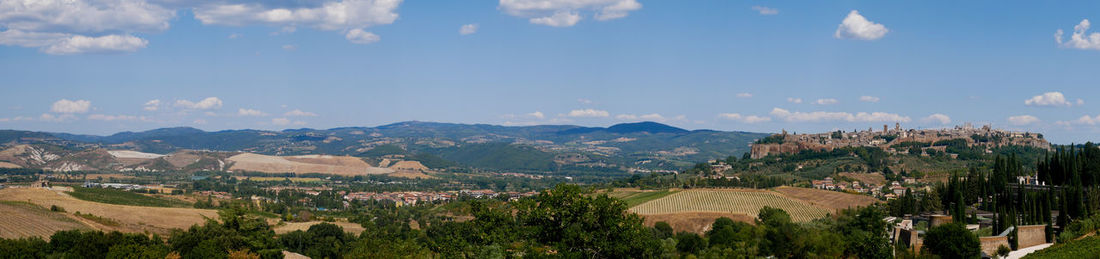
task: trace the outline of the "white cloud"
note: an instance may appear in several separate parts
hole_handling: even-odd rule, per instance
[[[775,15],[779,13],[778,9],[761,6],[753,6],[752,9],[762,15]]]
[[[1090,23],[1088,19],[1083,19],[1079,24],[1074,27],[1074,32],[1070,37],[1069,41],[1063,41],[1064,32],[1060,29],[1057,30],[1055,34],[1055,41],[1061,46],[1070,48],[1090,50],[1100,50],[1100,33],[1095,32],[1090,34],[1087,32],[1090,27]]]
[[[639,115],[629,114],[622,114],[616,115],[616,119],[625,120],[643,120],[656,121],[661,122],[666,121],[665,117],[661,115],[656,113]]]
[[[255,25],[263,25],[285,27],[305,26],[328,31],[360,30],[371,26],[391,24],[399,17],[396,11],[402,0],[344,0],[342,1],[295,1],[286,6],[278,6],[282,1],[267,1],[251,3],[223,2],[212,4],[200,5],[193,9],[196,19],[206,24],[238,26]]]
[[[238,33],[233,33],[229,35],[226,37],[229,39],[237,39],[243,37],[243,35]]]
[[[830,105],[838,103],[838,100],[836,99],[830,98],[827,98],[823,99],[819,99],[814,102],[815,104],[822,105]]]
[[[311,112],[307,112],[297,109],[284,113],[284,116],[297,116],[310,117],[314,117],[319,116],[315,113]]]
[[[238,110],[238,115],[241,116],[267,116],[267,114],[259,110],[253,109],[249,109],[241,108],[239,109]]]
[[[147,41],[128,34],[135,32],[159,32],[168,29],[170,20],[175,17],[175,11],[158,5],[138,0],[43,0],[41,1],[0,1],[0,28],[7,29],[0,33],[0,45],[9,45],[25,47],[39,47],[42,52],[50,54],[62,54],[124,52],[134,51],[147,46]]]
[[[66,99],[62,99],[53,103],[51,107],[51,111],[57,113],[84,113],[88,112],[91,107],[91,102],[86,100],[76,100],[74,101]]]
[[[884,25],[875,23],[866,19],[856,10],[852,10],[837,28],[834,36],[839,39],[877,40],[883,37],[889,31]]]
[[[804,101],[800,98],[796,98],[791,97],[787,98],[787,102],[798,104],[800,104]]]
[[[291,120],[286,118],[273,118],[271,122],[273,123],[271,124],[282,126],[289,125],[291,124]]]
[[[772,121],[770,117],[763,116],[749,115],[745,116],[738,113],[723,113],[718,115],[719,118],[747,123],[754,123],[765,122]]]
[[[206,124],[207,122],[206,120],[202,119],[197,119],[192,122],[195,124]]]
[[[880,101],[880,98],[872,96],[862,96],[858,99],[861,101],[865,102],[876,103]]]
[[[479,24],[466,24],[461,26],[459,31],[460,35],[468,35],[476,33],[479,28]]]
[[[1041,121],[1037,117],[1029,115],[1019,115],[1017,116],[1011,116],[1007,118],[1007,119],[1011,124],[1020,126],[1025,125],[1031,124]]]
[[[530,23],[559,27],[566,27],[573,26],[582,19],[582,13],[586,14],[591,13],[592,17],[599,21],[604,21],[626,17],[632,11],[641,9],[642,5],[635,0],[500,0],[498,8],[508,14],[514,16],[528,18]]]
[[[534,111],[536,112],[528,113],[527,115],[538,119],[542,119],[546,117],[545,116],[542,112],[538,111]]]
[[[147,111],[156,111],[158,110],[161,103],[161,100],[157,99],[154,99],[147,102],[143,105],[143,109]]]
[[[368,44],[380,41],[380,36],[377,35],[371,32],[367,32],[361,29],[353,29],[348,32],[345,37],[349,41],[355,44]]]
[[[835,121],[858,122],[908,122],[912,120],[908,117],[892,113],[878,112],[859,112],[854,114],[846,112],[827,112],[823,111],[805,112],[791,112],[787,110],[779,108],[774,108],[770,114],[775,117],[790,122],[816,122]]]
[[[582,104],[590,104],[594,103],[593,101],[588,99],[581,98],[576,100]]]
[[[1069,102],[1061,92],[1047,92],[1041,95],[1033,96],[1032,98],[1025,100],[1025,105],[1032,106],[1061,107],[1067,107],[1072,106],[1076,103],[1077,105],[1081,105],[1085,102],[1081,99],[1078,99],[1074,102]]]
[[[561,11],[563,12],[558,12],[550,16],[544,17],[531,18],[529,21],[534,24],[538,24],[550,26],[555,27],[569,27],[574,25],[581,20],[581,16],[574,12],[569,12]]]
[[[608,117],[610,116],[608,112],[603,110],[587,109],[582,109],[578,110],[574,110],[570,111],[567,115],[569,117]]]
[[[1100,115],[1093,117],[1087,115],[1083,115],[1083,116],[1078,118],[1077,120],[1069,121],[1060,121],[1056,122],[1056,124],[1063,125],[1067,126],[1075,124],[1091,125],[1095,125],[1100,124]]]
[[[289,51],[293,51],[297,49],[297,46],[289,44],[286,45],[283,45],[281,48],[284,50]]]
[[[203,110],[217,109],[222,107],[223,101],[216,97],[208,97],[198,102],[194,102],[187,100],[177,100],[175,104],[176,107],[180,107],[188,109]]]
[[[128,115],[111,115],[97,114],[93,114],[88,116],[88,119],[92,120],[111,121],[137,120],[139,119],[139,117]]]
[[[146,47],[149,41],[129,35],[109,35],[97,37],[91,37],[76,35],[43,48],[42,52],[49,54],[59,55],[89,53],[108,53],[133,52]]]
[[[935,122],[940,124],[943,125],[947,124],[951,122],[951,118],[948,115],[936,113],[928,116],[922,119],[922,121],[927,122]]]
[[[751,98],[753,95],[750,93],[739,93],[735,95],[737,96],[735,97],[742,98]]]
[[[65,114],[57,115],[46,113],[44,113],[39,116],[39,121],[54,122],[59,122],[71,120],[76,119],[75,115],[69,114]],[[24,117],[23,120],[31,120],[33,119]],[[21,119],[17,117],[17,121]]]

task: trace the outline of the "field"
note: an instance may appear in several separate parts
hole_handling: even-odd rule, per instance
[[[746,222],[751,224],[755,224],[754,218],[744,214],[716,212],[683,212],[679,213],[659,214],[644,215],[645,220],[644,225],[652,227],[657,222],[663,221],[669,224],[675,232],[679,232],[684,231],[702,234],[709,230],[716,219],[722,217],[732,218],[735,221]]]
[[[676,190],[645,190],[620,188],[608,193],[609,196],[620,199],[627,203],[627,207],[633,207],[646,202],[652,200],[664,197],[677,192]]]
[[[149,196],[127,191],[104,188],[93,188],[73,187],[74,191],[67,194],[75,198],[88,201],[121,205],[127,205],[151,207],[191,207],[191,204],[183,201],[165,198],[161,198]]]
[[[828,210],[813,206],[804,202],[786,197],[776,192],[744,189],[708,189],[704,190],[685,190],[657,199],[646,202],[631,208],[629,210],[644,216],[648,215],[693,212],[712,212],[742,214],[755,218],[759,210],[765,206],[782,209],[791,215],[793,221],[803,222],[822,217],[828,214]]]
[[[278,234],[283,234],[288,232],[292,232],[298,230],[306,231],[310,227],[314,225],[322,223],[322,221],[312,221],[308,222],[287,222],[283,224],[285,225],[274,226],[274,231]],[[336,221],[332,222],[327,222],[339,226],[346,232],[352,233],[358,235],[365,230],[360,224],[343,221]]]
[[[781,186],[773,190],[787,196],[807,203],[814,206],[830,209],[836,211],[843,209],[859,207],[865,206],[879,202],[879,200],[870,196],[844,193],[840,192],[816,189]]]
[[[850,178],[857,181],[860,181],[860,183],[865,184],[881,185],[886,184],[887,181],[883,175],[879,173],[850,173],[847,172],[843,173],[839,173],[839,176]]]
[[[350,176],[391,173],[393,170],[385,168],[374,167],[358,158],[347,156],[310,155],[302,156],[272,156],[249,153],[244,153],[227,158],[232,164],[231,170],[238,170],[271,173],[317,173]]]
[[[167,234],[172,229],[185,229],[195,224],[201,224],[205,222],[206,218],[217,219],[217,211],[213,210],[185,208],[146,207],[110,204],[87,201],[74,198],[63,191],[38,188],[8,188],[0,190],[0,201],[11,201],[28,202],[47,209],[52,205],[60,206],[66,210],[66,214],[71,215],[79,212],[109,219],[119,223],[119,226],[107,226],[80,217],[70,217],[96,229],[107,231],[135,232],[140,233],[147,231],[151,233]],[[11,227],[10,222],[0,222],[4,227]],[[4,217],[13,217],[5,212]]]
[[[47,238],[56,231],[76,229],[87,230],[91,228],[59,212],[53,212],[48,209],[30,203],[14,201],[4,201],[0,203],[0,211],[3,215],[0,219],[0,238],[5,238],[9,239],[38,236],[39,237]]]
[[[264,177],[236,176],[235,178],[238,180],[244,180],[246,179],[252,181],[280,181],[289,180],[293,182],[302,183],[308,183],[319,182],[323,180],[315,177]]]

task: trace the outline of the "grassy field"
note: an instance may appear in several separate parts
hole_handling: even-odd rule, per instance
[[[766,206],[782,209],[791,215],[793,221],[804,222],[826,216],[830,212],[825,209],[769,191],[738,189],[733,190],[725,189],[701,189],[699,190],[686,190],[675,193],[634,206],[630,210],[643,216],[647,215],[692,212],[724,212],[747,215],[755,218],[760,209]]]
[[[614,191],[607,194],[610,196],[625,201],[628,207],[633,207],[651,200],[658,199],[669,195],[678,192],[673,190],[664,190],[644,191],[636,189],[617,189]]]
[[[2,216],[0,216],[0,238],[9,238],[40,237],[47,238],[56,231],[76,229],[87,230],[91,228],[70,218],[59,212],[53,212],[36,204],[22,201],[0,201],[0,212],[2,212]]]
[[[52,206],[62,207],[72,218],[82,222],[96,224],[95,228],[105,231],[117,231],[135,233],[155,233],[163,235],[170,234],[172,229],[186,229],[195,224],[202,224],[209,218],[218,218],[217,210],[184,208],[151,207],[109,204],[78,199],[59,191],[37,188],[7,188],[0,190],[0,201],[6,201],[28,202],[43,208],[47,211]],[[75,217],[76,212],[83,214],[88,214],[108,219],[118,223],[118,226],[111,226],[103,225],[83,217]],[[5,210],[0,210],[0,218],[4,218],[8,215]],[[9,226],[6,222],[0,221],[0,227]]]
[[[68,194],[75,198],[88,201],[112,204],[152,207],[191,207],[191,204],[183,201],[177,200],[160,198],[149,196],[127,191],[104,188],[93,188],[73,187],[74,191]]]
[[[1027,255],[1023,258],[1071,258],[1075,259],[1096,258],[1100,258],[1100,236],[1094,236],[1088,238],[1064,243],[1053,246],[1047,248]]]

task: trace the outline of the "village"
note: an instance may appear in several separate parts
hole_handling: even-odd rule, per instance
[[[797,153],[803,150],[830,151],[837,148],[850,147],[878,147],[891,154],[905,153],[910,151],[897,148],[897,144],[908,143],[928,143],[928,147],[921,147],[921,156],[927,156],[929,149],[945,152],[945,147],[930,145],[939,141],[962,139],[971,147],[978,146],[986,148],[987,152],[992,148],[1012,145],[1034,147],[1048,150],[1050,146],[1040,133],[1020,132],[993,129],[991,125],[985,125],[979,128],[974,127],[969,123],[951,128],[939,129],[903,129],[899,123],[895,123],[893,130],[884,124],[881,131],[875,131],[872,127],[864,131],[854,130],[849,132],[839,131],[809,134],[788,134],[786,130],[751,145],[751,158],[757,159],[776,154],[788,154]]]

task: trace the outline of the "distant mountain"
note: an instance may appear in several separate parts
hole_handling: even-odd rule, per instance
[[[410,121],[372,127],[347,127],[327,129],[291,129],[280,131],[252,130],[230,130],[211,132],[185,127],[156,129],[142,132],[123,132],[107,136],[100,136],[20,131],[0,131],[0,145],[10,147],[16,144],[47,144],[81,150],[100,148],[112,150],[121,149],[160,154],[166,154],[182,150],[196,150],[220,152],[249,152],[270,155],[292,155],[321,154],[358,156],[373,159],[396,156],[431,161],[432,165],[454,165],[500,170],[529,171],[627,171],[633,169],[679,169],[701,161],[740,155],[749,151],[750,142],[768,135],[760,133],[701,130],[691,131],[655,122],[617,124],[606,128],[569,125],[507,126],[481,124],[462,124]]]
[[[691,131],[655,122],[639,122],[637,123],[629,123],[617,124],[607,128],[591,127],[581,127],[559,131],[558,134],[581,134],[597,132],[604,132],[621,134],[640,133],[648,133],[652,134],[661,133],[666,133],[679,134],[688,133]]]

